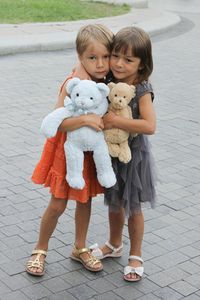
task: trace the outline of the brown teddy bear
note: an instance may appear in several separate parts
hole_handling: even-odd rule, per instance
[[[131,100],[135,95],[135,86],[120,82],[116,84],[112,82],[108,84],[110,91],[108,97],[110,102],[109,106],[109,110],[112,110],[116,115],[131,119],[132,119],[132,113],[131,109],[128,105]],[[128,144],[129,132],[121,129],[115,128],[111,128],[113,129],[108,129],[104,131],[105,139],[107,143],[110,155],[113,157],[118,157],[119,160],[124,163],[128,163],[131,159],[131,152]]]

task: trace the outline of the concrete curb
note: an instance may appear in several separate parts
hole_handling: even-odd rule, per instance
[[[48,23],[24,24],[18,25],[4,24],[0,25],[0,33],[4,31],[4,35],[0,37],[1,41],[0,46],[0,55],[7,55],[19,53],[61,50],[75,48],[75,40],[77,32],[82,25],[93,23],[101,23],[109,27],[115,34],[120,28],[131,25],[140,27],[147,31],[152,36],[165,32],[175,26],[181,21],[180,17],[173,13],[165,12],[157,10],[157,11],[149,9],[132,9],[131,12],[125,15],[108,18],[86,20],[74,21],[76,22]]]
[[[181,18],[177,15],[173,13],[164,13],[162,17],[162,21],[161,23],[159,18],[154,20],[154,22],[147,22],[145,21],[141,22],[138,24],[137,25],[142,28],[149,33],[150,36],[152,36],[160,34],[165,32],[171,29],[176,26],[181,22]]]
[[[109,3],[111,4],[120,5],[127,4],[135,8],[147,8],[148,6],[148,0],[101,0],[101,2]],[[100,0],[92,0],[97,2]]]

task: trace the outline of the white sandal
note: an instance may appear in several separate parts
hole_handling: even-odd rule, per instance
[[[100,249],[98,244],[97,243],[89,247],[90,249],[91,250],[92,250],[91,254],[97,258],[99,259],[103,259],[108,257],[112,257],[116,258],[117,257],[121,257],[123,252],[123,244],[122,244],[117,248],[113,247],[110,243],[109,241],[105,242],[105,245],[113,251],[110,253],[108,253],[104,255],[101,249]]]
[[[124,269],[124,280],[128,281],[132,281],[132,282],[141,280],[142,276],[144,272],[144,267],[142,266],[138,267],[126,266]],[[129,255],[129,260],[136,260],[142,263],[143,264],[144,262],[142,258],[138,256],[131,255],[130,257]],[[133,278],[129,278],[126,276],[130,274],[134,274],[138,275],[137,278],[131,279]]]

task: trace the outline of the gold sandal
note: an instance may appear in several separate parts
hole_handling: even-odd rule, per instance
[[[88,270],[93,272],[97,272],[102,270],[103,269],[103,265],[102,265],[101,261],[92,255],[90,250],[89,248],[85,248],[77,249],[75,245],[74,244],[74,248],[72,253],[70,257],[72,257],[70,258],[79,262]],[[89,257],[88,259],[84,260],[79,256],[84,253],[87,253]],[[97,264],[99,264],[101,265],[97,268],[93,267]]]
[[[33,249],[31,256],[33,255],[37,255],[36,256],[34,260],[29,260],[26,265],[26,272],[34,276],[43,276],[45,272],[44,262],[41,262],[40,259],[41,255],[47,256],[47,251],[35,249],[34,251]],[[42,271],[40,272],[34,272],[29,269],[32,268],[36,268],[40,270]]]

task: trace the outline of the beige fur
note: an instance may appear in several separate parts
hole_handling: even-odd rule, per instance
[[[108,85],[110,89],[110,92],[108,97],[110,101],[109,110],[111,110],[117,115],[127,118],[132,119],[132,114],[131,109],[128,105],[131,100],[135,95],[135,86],[124,83],[118,83],[116,84],[111,82]],[[112,157],[118,157],[119,160],[124,163],[128,163],[131,159],[131,152],[128,144],[129,132],[117,128],[113,128],[104,131],[106,141],[108,146],[109,152]]]

